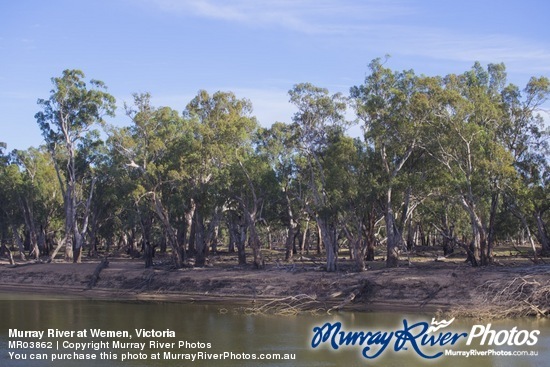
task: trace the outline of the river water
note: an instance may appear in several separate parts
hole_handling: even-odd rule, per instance
[[[433,315],[390,313],[343,313],[293,316],[247,315],[238,308],[209,305],[166,303],[140,303],[62,299],[46,299],[40,297],[0,294],[0,366],[79,366],[310,366],[426,366],[481,367],[486,366],[541,367],[550,365],[550,321],[533,319],[481,321],[466,319],[455,320],[450,326],[436,333],[449,332],[454,335],[464,332],[471,335],[474,325],[479,325],[477,333],[489,323],[504,345],[496,346],[480,345],[481,337],[477,337],[471,345],[466,345],[466,337],[460,337],[454,345],[419,348],[421,352],[431,355],[450,349],[461,352],[475,349],[477,353],[502,354],[479,356],[443,356],[430,360],[420,357],[410,342],[403,345],[400,351],[395,351],[395,338],[379,356],[373,359],[364,358],[361,354],[365,346],[343,346],[336,350],[323,342],[315,349],[311,347],[315,327],[340,322],[344,331],[387,332],[401,330],[415,323],[431,323]],[[39,339],[9,336],[10,329],[20,331],[45,331],[42,341],[52,345],[37,345],[27,344]],[[534,345],[513,346],[503,341],[515,327],[516,342],[529,341],[527,336],[536,331]],[[138,337],[136,329],[173,331],[174,337]],[[91,330],[126,331],[133,339],[123,336],[110,338],[92,337]],[[115,342],[144,343],[145,348],[113,348]],[[108,341],[109,345],[87,344],[81,352],[71,349],[78,343],[86,343]],[[189,358],[194,354],[196,361],[167,359],[166,352]],[[539,355],[505,356],[504,353],[530,353]],[[48,329],[68,334],[47,336]],[[150,341],[175,344],[152,345]],[[294,359],[283,360],[265,359],[277,357]],[[97,359],[74,360],[74,358],[93,358]],[[379,347],[373,346],[370,356]],[[244,358],[255,355],[256,360]],[[123,356],[132,360],[122,362]],[[224,359],[208,360],[216,356]],[[52,356],[63,359],[52,361]],[[87,330],[86,335],[77,333]]]

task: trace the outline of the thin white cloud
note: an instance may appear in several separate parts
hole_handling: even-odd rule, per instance
[[[145,2],[153,5],[167,12],[191,15],[240,23],[257,27],[279,27],[308,34],[331,34],[346,33],[356,28],[350,20],[368,20],[374,22],[378,22],[383,19],[398,17],[405,14],[410,14],[411,8],[398,1],[369,0],[357,3],[343,0],[338,2],[323,0],[268,0],[264,1],[244,0],[230,0],[226,1],[214,0],[144,0]]]
[[[331,1],[327,0],[268,0],[262,1],[244,0],[142,0],[164,11],[176,14],[221,20],[258,28],[277,27],[310,35],[326,36],[330,35],[336,37],[334,42],[342,42],[352,45],[367,44],[372,53],[382,55],[388,53],[398,55],[425,57],[436,60],[495,62],[505,62],[510,70],[525,72],[548,72],[550,68],[550,47],[546,44],[505,34],[474,34],[465,29],[453,29],[441,27],[417,26],[410,25],[409,19],[420,12],[420,8],[414,8],[412,3],[398,0]]]
[[[396,35],[385,45],[405,55],[427,57],[432,59],[468,62],[478,61],[485,63],[504,62],[509,70],[521,72],[550,72],[550,47],[538,41],[501,34],[474,34],[443,29],[408,27],[395,27],[391,32]]]

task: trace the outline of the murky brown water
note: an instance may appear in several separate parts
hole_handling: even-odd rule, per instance
[[[537,319],[492,321],[456,320],[444,331],[471,333],[472,325],[492,323],[491,328],[496,331],[508,330],[496,335],[502,340],[515,327],[520,340],[534,330],[541,330],[534,346],[479,346],[480,337],[476,339],[478,345],[465,346],[466,337],[459,339],[455,345],[421,350],[432,355],[446,349],[465,351],[475,349],[479,352],[494,349],[497,354],[506,351],[536,352],[539,356],[482,356],[472,357],[442,356],[431,361],[419,357],[409,342],[397,353],[392,341],[379,357],[369,360],[361,356],[362,346],[344,346],[335,351],[325,343],[314,350],[311,346],[314,327],[330,323],[340,322],[346,331],[394,331],[403,329],[403,319],[410,325],[417,322],[431,322],[432,315],[405,315],[397,313],[340,313],[332,315],[280,317],[247,315],[228,307],[165,303],[135,303],[58,299],[46,300],[42,297],[0,294],[0,366],[33,366],[281,366],[431,366],[476,367],[489,366],[540,367],[549,365],[550,357],[550,321]],[[29,342],[36,339],[9,337],[9,329],[23,331],[45,331],[49,329],[75,332],[73,336],[48,337],[46,333],[41,341],[52,342],[52,349],[32,348],[28,345],[13,346],[13,342],[18,340]],[[108,348],[99,344],[86,344],[77,354],[93,354],[98,359],[51,361],[52,355],[74,358],[72,347],[80,343],[98,343],[102,341],[110,343]],[[176,337],[138,337],[136,329],[172,330]],[[126,337],[104,338],[90,335],[90,329],[117,331],[128,331],[132,339]],[[145,348],[112,348],[115,340],[131,343],[144,343]],[[164,352],[188,356],[195,355],[196,361],[166,359]],[[268,353],[276,353],[295,360],[266,360]],[[256,354],[256,360],[244,360],[243,356]],[[123,357],[139,358],[140,354],[147,359],[119,360]],[[174,344],[150,345],[151,341]],[[76,333],[87,329],[86,336]],[[45,356],[48,360],[30,359]],[[116,353],[118,360],[100,358],[113,358]],[[216,355],[222,359],[210,360]]]

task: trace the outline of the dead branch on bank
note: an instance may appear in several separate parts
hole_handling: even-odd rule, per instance
[[[515,277],[511,282],[504,283],[498,280],[487,281],[476,289],[482,297],[482,302],[488,307],[484,310],[476,310],[476,315],[480,317],[502,318],[534,316],[539,317],[550,317],[550,280],[542,283],[530,276]]]
[[[243,309],[244,313],[248,315],[271,314],[281,316],[291,316],[306,312],[313,314],[325,313],[329,312],[325,305],[314,297],[304,294],[299,294],[301,295],[292,296],[271,301],[257,307],[248,307]]]

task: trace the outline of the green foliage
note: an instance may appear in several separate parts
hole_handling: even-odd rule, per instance
[[[42,110],[35,115],[47,145],[6,154],[6,144],[0,144],[0,229],[4,238],[27,231],[30,211],[36,225],[60,231],[64,218],[66,234],[90,215],[89,241],[99,236],[104,241],[114,241],[127,235],[173,241],[175,251],[182,241],[190,242],[189,216],[202,234],[195,237],[205,245],[216,222],[242,226],[247,215],[249,231],[255,224],[296,234],[300,223],[311,220],[323,228],[321,236],[333,253],[328,269],[334,270],[337,251],[346,242],[364,243],[364,235],[398,244],[418,225],[437,234],[447,233],[470,242],[481,234],[501,241],[519,232],[526,221],[541,239],[550,215],[550,170],[548,166],[548,131],[540,111],[550,95],[550,81],[546,77],[532,78],[523,89],[508,83],[504,64],[475,65],[464,73],[441,76],[416,75],[413,70],[395,71],[386,66],[388,60],[374,59],[362,84],[352,87],[348,98],[308,83],[296,84],[289,92],[290,102],[297,108],[289,123],[277,122],[269,127],[260,127],[252,113],[252,103],[229,92],[199,92],[184,107],[153,107],[149,93],[134,94],[132,104],[124,104],[129,126],[108,128],[103,118],[114,115],[115,101],[100,81],[85,82],[81,70],[65,70],[60,77],[52,79],[53,86],[49,98],[37,100]],[[352,106],[365,134],[357,139],[346,135],[348,105]],[[104,126],[109,138],[104,143],[97,128]],[[65,220],[71,210],[75,213],[72,221]],[[92,198],[89,209],[85,199]]]
[[[72,145],[80,139],[84,132],[88,131],[95,123],[104,124],[103,115],[113,116],[115,108],[115,99],[103,90],[107,89],[102,81],[91,80],[89,84],[93,88],[89,89],[83,79],[85,75],[81,70],[65,70],[61,77],[51,79],[54,86],[49,99],[39,99],[38,103],[44,109],[35,115],[47,144],[63,144]]]

